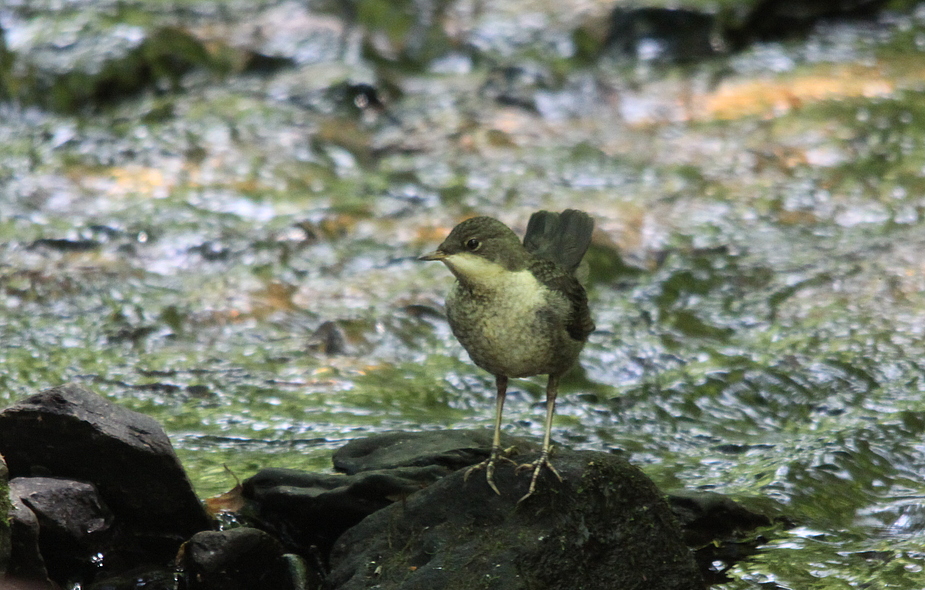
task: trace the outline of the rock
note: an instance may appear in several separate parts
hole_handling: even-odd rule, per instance
[[[765,515],[751,511],[727,497],[717,493],[692,490],[679,490],[669,494],[668,499],[671,508],[684,532],[686,543],[694,547],[717,541],[740,536],[759,527],[770,526],[773,522]]]
[[[290,550],[305,554],[320,552],[326,556],[337,537],[369,515],[445,476],[446,470],[437,466],[398,468],[387,470],[365,472],[355,475],[337,475],[310,473],[288,469],[263,469],[243,483],[243,495],[250,502],[251,510],[262,526],[278,535]]]
[[[669,494],[667,499],[684,533],[685,542],[695,550],[694,555],[705,579],[713,585],[731,582],[725,573],[736,564],[756,553],[759,547],[767,540],[754,529],[769,526],[774,522],[766,515],[752,511],[725,496],[716,493],[693,490],[679,490]]]
[[[715,15],[690,10],[653,7],[626,8],[618,5],[611,13],[609,30],[604,43],[604,52],[610,55],[644,61],[666,63],[690,62],[712,56],[724,50],[717,28]]]
[[[342,328],[335,321],[324,321],[318,328],[309,339],[308,346],[310,350],[322,352],[325,356],[335,356],[347,354],[346,336]]]
[[[531,112],[537,112],[536,95],[540,91],[556,89],[557,85],[554,75],[548,69],[538,65],[528,64],[508,65],[493,68],[488,74],[485,81],[479,90],[479,94],[490,98],[503,105],[516,107]]]
[[[9,474],[7,466],[1,454],[0,456],[0,576],[4,572],[6,572],[10,562],[11,544],[11,526],[10,522],[11,502],[11,497],[9,491]]]
[[[390,505],[458,470],[481,461],[489,455],[492,433],[486,430],[459,430],[453,431],[385,433],[351,441],[336,451],[333,457],[334,467],[345,474],[320,474],[288,469],[263,469],[243,483],[243,496],[249,501],[249,509],[261,527],[278,535],[289,549],[305,555],[318,554],[325,560],[335,540],[348,529],[369,515]],[[505,447],[515,446],[528,451],[538,450],[539,445],[531,441],[506,436],[501,439]]]
[[[446,430],[423,432],[395,432],[376,435],[351,441],[336,451],[333,456],[335,469],[350,474],[373,470],[380,470],[404,467],[436,466],[442,468],[446,475],[464,467],[478,463],[488,457],[492,440],[492,432],[488,430]],[[539,451],[540,445],[530,440],[502,435],[501,443],[504,448],[515,447],[521,453]]]
[[[18,477],[10,481],[10,492],[35,518],[34,524],[28,514],[22,515],[29,530],[25,538],[30,543],[37,539],[40,558],[36,561],[33,548],[24,548],[29,562],[37,564],[44,560],[50,578],[63,583],[68,580],[85,579],[100,568],[95,556],[109,552],[112,535],[112,515],[101,499],[95,487],[91,484],[69,480],[39,477],[35,478]],[[35,573],[40,574],[41,570],[36,566]]]
[[[159,424],[152,418],[117,406],[79,385],[69,384],[36,394],[0,412],[0,454],[5,455],[12,477],[26,477],[37,474],[93,483],[120,527],[143,554],[154,560],[172,559],[182,542],[197,532],[210,528],[210,522],[175,454],[168,438]]]
[[[252,528],[243,527],[218,532],[208,531],[197,533],[183,546],[178,561],[183,571],[178,584],[178,590],[295,590],[300,587],[290,574],[289,565],[280,542],[265,532]]]
[[[741,23],[730,23],[726,35],[735,49],[741,49],[754,42],[767,42],[806,36],[821,21],[873,19],[888,5],[888,0],[816,0],[809,2],[802,0],[759,0],[751,5]]]
[[[874,19],[888,4],[887,0],[760,0],[756,2],[731,5],[715,14],[683,8],[617,6],[610,15],[607,32],[601,46],[605,55],[659,63],[682,63],[701,60],[731,51],[740,51],[757,42],[768,42],[807,36],[819,22],[867,19]]]
[[[49,583],[47,569],[39,547],[39,524],[37,516],[23,502],[18,496],[11,496],[12,502],[10,514],[10,522],[12,533],[12,541],[10,565],[6,573],[8,578],[15,578],[25,581],[33,581],[39,583]]]
[[[494,477],[502,495],[493,493],[481,475],[465,481],[462,470],[364,519],[337,540],[331,558],[330,586],[337,590],[376,588],[383,590],[498,588],[508,590],[532,588],[582,590],[637,588],[649,590],[701,590],[705,586],[690,552],[681,539],[681,532],[662,494],[643,473],[617,456],[589,451],[562,451],[553,460],[564,480],[561,484],[548,472],[541,476],[536,493],[523,503],[516,503],[528,488],[529,478],[504,462],[498,466]],[[529,462],[535,455],[518,458]]]
[[[14,88],[11,71],[15,60],[15,55],[7,48],[6,31],[0,25],[0,101],[7,102],[14,96]]]
[[[88,590],[177,590],[174,567],[145,566],[124,571],[117,574],[109,575],[104,574],[87,587]]]

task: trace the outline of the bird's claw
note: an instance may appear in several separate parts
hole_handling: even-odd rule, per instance
[[[562,477],[549,460],[547,451],[544,451],[536,461],[529,463],[522,464],[517,467],[516,472],[527,469],[532,469],[532,475],[529,488],[526,494],[518,500],[518,504],[524,501],[534,493],[538,477],[543,467],[547,467],[557,478],[560,482],[564,481]]]
[[[495,465],[498,459],[517,465],[517,463],[505,455],[510,449],[503,451],[499,449],[493,449],[491,454],[488,459],[472,466],[467,469],[464,475],[464,482],[467,481],[471,474],[475,471],[485,469],[486,473],[486,479],[489,486],[496,494],[500,495],[500,492],[495,483],[493,477]]]

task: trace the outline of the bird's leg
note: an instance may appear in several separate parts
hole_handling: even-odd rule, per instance
[[[468,469],[464,476],[464,481],[467,481],[472,472],[484,468],[486,471],[486,477],[488,484],[495,493],[501,495],[493,480],[494,467],[496,462],[499,458],[514,463],[511,460],[502,454],[500,442],[500,431],[503,407],[506,396],[506,392],[508,377],[499,374],[496,378],[497,395],[496,400],[496,411],[494,432],[492,445],[489,457],[487,460],[473,466]]]
[[[549,375],[546,394],[547,401],[544,440],[540,457],[534,462],[521,465],[517,469],[532,469],[532,475],[528,492],[517,503],[521,503],[535,492],[536,482],[540,472],[545,465],[561,482],[562,477],[550,462],[549,457],[551,449],[551,430],[554,413],[559,378],[558,375]]]

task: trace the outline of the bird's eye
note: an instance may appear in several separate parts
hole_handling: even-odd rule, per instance
[[[476,251],[480,248],[482,244],[478,239],[472,238],[467,241],[465,245],[468,250],[472,251]]]

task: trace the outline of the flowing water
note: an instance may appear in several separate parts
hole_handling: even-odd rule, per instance
[[[202,498],[224,491],[264,466],[330,470],[330,452],[350,439],[382,431],[491,427],[493,379],[473,366],[446,326],[441,305],[452,278],[442,265],[415,261],[467,215],[491,214],[521,232],[534,209],[582,208],[596,218],[588,288],[596,326],[577,368],[564,378],[553,435],[563,445],[624,453],[666,490],[684,488],[717,491],[788,522],[761,532],[768,542],[732,569],[727,589],[922,589],[925,582],[925,11],[885,14],[876,20],[818,27],[807,39],[754,45],[737,54],[680,66],[581,57],[574,32],[582,23],[606,18],[608,7],[594,3],[393,3],[315,4],[193,1],[177,3],[7,3],[0,18],[19,78],[43,81],[76,69],[98,73],[109,55],[130,52],[154,31],[174,26],[200,41],[184,76],[158,78],[147,90],[110,100],[73,81],[49,91],[0,108],[0,396],[3,405],[64,381],[78,381],[126,407],[154,416],[165,426]],[[507,433],[541,436],[543,377],[514,381],[504,416]],[[255,54],[280,67],[242,65]]]

